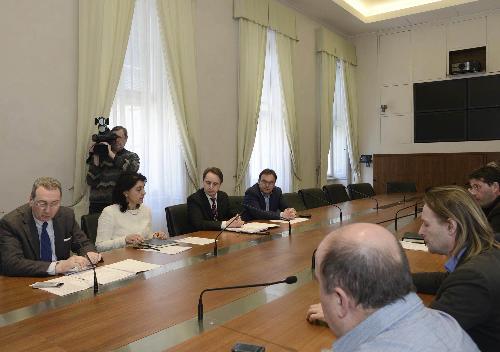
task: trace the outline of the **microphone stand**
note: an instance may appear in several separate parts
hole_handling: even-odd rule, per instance
[[[317,200],[324,201],[322,202],[326,201],[328,205],[336,207],[339,211],[339,215],[340,223],[342,223],[342,209],[337,205],[331,202],[327,199],[322,199],[311,194],[307,194],[307,197],[311,197]],[[300,218],[300,213],[299,216]]]
[[[99,286],[96,273],[96,267],[94,263],[92,262],[87,253],[85,253],[85,255],[91,266],[93,270],[94,279],[94,283],[93,287],[94,295],[96,295],[97,294],[99,290]]]
[[[369,195],[358,191],[352,188],[351,187],[350,191],[354,192],[362,196],[364,197],[362,198],[368,198],[373,200],[376,201],[376,210],[378,213],[379,209],[379,204],[377,199],[372,196]]]
[[[200,293],[198,305],[198,321],[203,321],[203,315],[204,311],[203,306],[202,297],[205,292],[223,290],[235,289],[246,288],[256,287],[267,286],[284,283],[288,284],[292,284],[297,282],[297,276],[290,276],[283,280],[272,282],[255,284],[243,285],[231,286],[215,288],[211,288],[205,289]]]
[[[213,256],[217,257],[218,255],[218,248],[217,241],[219,237],[229,226],[245,212],[245,210],[244,209],[241,213],[236,216],[219,232],[215,238],[214,243]]]
[[[397,211],[396,211],[394,220],[395,230],[396,232],[398,229],[398,215],[400,211],[410,208],[414,207],[415,209],[414,214],[414,218],[417,218],[418,210],[418,204],[422,202],[416,202],[415,204],[402,208]]]

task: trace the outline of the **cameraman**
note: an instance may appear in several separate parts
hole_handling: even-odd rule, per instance
[[[107,146],[108,150],[108,154],[104,156],[100,156],[94,153],[94,146],[98,143],[94,143],[89,150],[89,156],[86,162],[89,166],[86,180],[91,189],[89,198],[90,202],[89,210],[89,214],[96,213],[100,213],[104,207],[112,204],[112,192],[118,178],[123,172],[137,172],[140,165],[140,160],[138,155],[124,148],[128,138],[127,129],[121,126],[115,126],[110,132],[116,135],[116,139],[113,143],[103,142],[99,143]]]

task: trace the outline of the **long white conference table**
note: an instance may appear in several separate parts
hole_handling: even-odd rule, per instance
[[[174,255],[125,248],[103,253],[104,265],[129,258],[161,265],[160,268],[120,281],[101,286],[96,296],[91,289],[61,297],[29,287],[37,278],[0,277],[0,351],[164,351],[229,351],[237,341],[265,346],[267,351],[319,351],[330,347],[335,338],[327,327],[306,323],[305,316],[308,306],[319,301],[318,286],[313,277],[311,267],[312,253],[325,235],[342,225],[353,222],[381,223],[399,237],[407,231],[416,231],[420,221],[414,217],[414,205],[419,198],[411,197],[394,194],[376,196],[380,205],[377,212],[373,199],[364,199],[341,203],[344,220],[341,224],[338,209],[330,206],[302,211],[312,215],[311,220],[293,225],[290,235],[287,223],[270,231],[271,235],[248,235],[225,232],[218,239],[219,252],[217,257],[212,256],[213,245],[193,246],[190,250]],[[209,292],[203,295],[204,317],[201,322],[196,318],[199,293],[207,288],[278,281],[295,274],[299,280],[294,284]],[[419,251],[407,251],[412,271],[441,271],[445,257]],[[187,235],[214,239],[217,231],[201,231]],[[399,209],[399,221],[395,232],[394,216]],[[424,301],[429,302],[433,297],[423,296]]]

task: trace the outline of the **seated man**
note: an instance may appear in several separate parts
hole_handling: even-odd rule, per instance
[[[494,232],[500,233],[500,169],[494,166],[485,166],[473,171],[469,176],[469,184],[470,186],[469,191],[482,208]]]
[[[209,167],[203,173],[203,187],[196,192],[189,196],[187,200],[189,221],[196,230],[220,230],[226,228],[226,226],[233,227],[241,227],[244,223],[239,217],[239,215],[232,214],[230,208],[228,195],[219,189],[223,181],[223,175],[221,169],[214,167]]]
[[[268,169],[264,169],[259,175],[258,183],[247,189],[244,196],[243,205],[246,211],[243,217],[245,220],[262,219],[266,220],[279,219],[293,220],[296,216],[296,212],[294,208],[288,208],[283,199],[281,189],[275,186],[277,176],[274,170]]]
[[[390,232],[378,225],[360,223],[345,226],[330,234],[321,242],[316,254],[316,273],[320,286],[320,298],[325,318],[330,328],[338,338],[333,345],[333,352],[375,351],[410,351],[478,351],[476,345],[451,316],[445,313],[425,307],[420,299],[412,290],[412,280],[407,259],[399,243]]]
[[[52,178],[46,177],[36,179],[33,185],[29,203],[21,206],[3,217],[0,221],[0,238],[1,268],[4,275],[15,276],[43,276],[60,274],[73,270],[78,270],[89,265],[88,259],[84,256],[86,252],[93,263],[97,263],[101,257],[96,251],[91,242],[78,226],[72,209],[60,206],[62,192],[60,182]],[[70,256],[70,250],[79,254],[80,256]]]
[[[453,186],[443,186],[430,189],[424,195],[424,206],[422,214],[422,224],[419,232],[423,237],[431,253],[443,254],[450,258],[445,265],[446,273],[414,273],[413,278],[417,291],[437,295],[429,307],[446,312],[455,318],[483,352],[497,351],[500,344],[500,262],[500,244],[494,240],[493,233],[484,214],[470,194],[461,187]]]

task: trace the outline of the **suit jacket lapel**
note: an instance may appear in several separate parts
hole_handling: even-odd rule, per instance
[[[30,208],[28,205],[23,217],[23,229],[33,252],[34,256],[37,260],[40,260],[40,242],[38,232],[32,213],[31,206]]]

